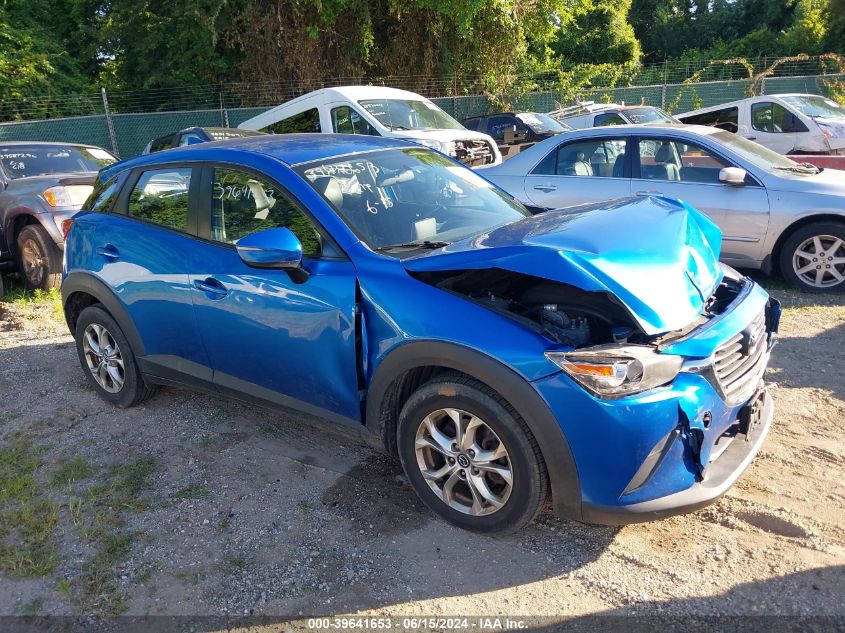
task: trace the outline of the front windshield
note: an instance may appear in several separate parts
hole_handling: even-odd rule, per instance
[[[727,131],[717,131],[710,136],[727,146],[737,154],[757,166],[770,171],[774,169],[789,170],[793,171],[802,170],[817,173],[817,168],[806,167],[793,161],[788,158],[754,142]]]
[[[678,123],[675,119],[658,108],[650,107],[634,108],[625,110],[624,113],[631,123],[638,124],[663,123]]]
[[[15,145],[11,146],[0,146],[0,164],[8,177],[12,179],[35,176],[63,173],[74,173],[95,172],[117,160],[113,155],[103,149],[92,147],[53,145]]]
[[[535,133],[542,134],[546,133],[557,134],[573,129],[565,124],[560,123],[546,114],[530,112],[518,113],[514,116],[531,128]]]
[[[845,118],[845,107],[834,101],[820,96],[793,96],[789,97],[782,97],[783,101],[800,111],[804,115],[812,118],[816,117],[829,118]]]
[[[404,253],[409,249],[437,246],[463,239],[520,219],[530,214],[521,205],[508,197],[474,172],[433,151],[421,147],[379,151],[313,162],[298,167],[297,171],[323,196],[358,237],[373,250]]]
[[[445,112],[431,102],[418,100],[390,99],[360,100],[359,104],[364,108],[386,128],[390,130],[456,129],[464,129],[461,124]]]

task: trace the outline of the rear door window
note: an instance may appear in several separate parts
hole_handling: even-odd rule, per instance
[[[188,232],[189,228],[189,191],[193,169],[189,167],[172,167],[145,171],[140,176],[129,196],[127,211],[129,216],[172,229]]]
[[[317,108],[313,108],[291,116],[265,127],[260,131],[278,134],[291,133],[320,133],[321,131],[319,112]]]
[[[705,125],[722,129],[735,133],[738,131],[738,118],[739,112],[738,107],[732,107],[707,112],[683,118],[683,123],[688,124],[701,125]]]
[[[618,113],[605,113],[597,115],[594,120],[594,127],[617,125],[622,125],[627,123]]]
[[[542,160],[532,172],[533,175],[545,175],[623,178],[625,169],[626,141],[624,137],[592,139],[570,143],[556,148]]]

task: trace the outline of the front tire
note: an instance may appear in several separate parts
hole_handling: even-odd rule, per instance
[[[116,406],[127,408],[135,405],[151,397],[155,392],[155,387],[146,384],[139,370],[132,350],[128,341],[115,320],[104,310],[97,306],[89,306],[82,311],[77,321],[75,332],[76,345],[81,366],[89,382],[101,398]]]
[[[21,275],[26,289],[30,291],[39,289],[44,291],[60,287],[62,258],[60,250],[43,227],[36,224],[31,224],[23,227],[17,238],[17,250],[18,268]]]
[[[549,487],[546,466],[536,441],[513,407],[491,388],[467,376],[449,373],[437,376],[414,392],[402,408],[397,427],[397,442],[399,457],[409,481],[425,504],[446,520],[462,528],[483,533],[506,533],[516,531],[533,520],[546,501]]]
[[[845,289],[845,224],[836,222],[816,222],[800,228],[790,235],[784,243],[780,256],[780,270],[786,281],[806,292],[819,293],[835,291]]]

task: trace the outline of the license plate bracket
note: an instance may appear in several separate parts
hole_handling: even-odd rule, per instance
[[[756,433],[762,421],[765,398],[765,389],[762,385],[754,394],[746,405],[740,410],[739,417],[739,431],[745,435],[745,441],[750,441]]]

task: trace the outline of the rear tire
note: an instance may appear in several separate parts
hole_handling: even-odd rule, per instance
[[[839,291],[845,289],[845,223],[831,222],[816,222],[802,227],[793,232],[785,241],[781,250],[779,261],[781,272],[786,281],[804,291],[812,293],[819,293]]]
[[[513,532],[530,523],[547,501],[549,487],[546,466],[536,440],[511,405],[491,388],[465,375],[449,373],[437,376],[414,392],[401,409],[397,429],[397,442],[399,457],[409,481],[425,504],[444,519],[461,528],[488,534]]]
[[[47,232],[43,227],[37,224],[30,224],[23,227],[17,238],[17,263],[25,288],[30,291],[39,289],[44,291],[60,287],[62,259],[61,252]]]
[[[147,385],[137,366],[134,354],[125,336],[115,320],[103,309],[95,305],[85,308],[78,318],[75,330],[76,345],[81,366],[89,382],[101,398],[118,407],[127,408],[135,405],[151,397],[157,391],[154,385]]]

